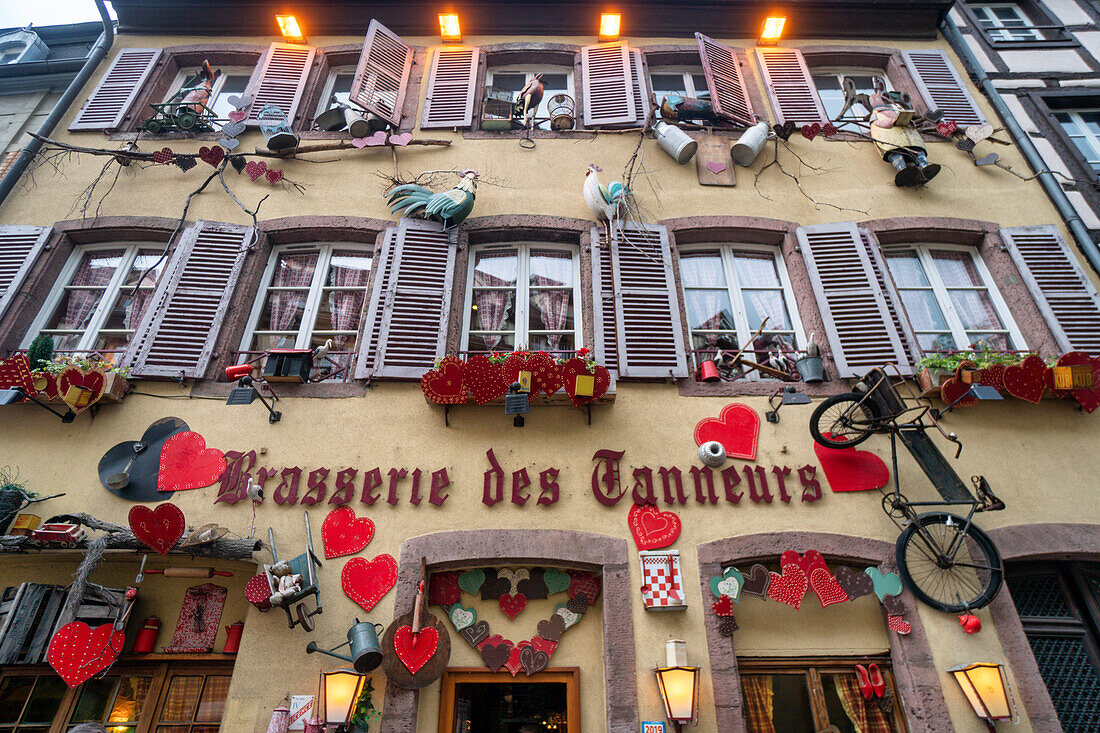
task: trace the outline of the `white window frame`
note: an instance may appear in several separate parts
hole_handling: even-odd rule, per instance
[[[474,273],[477,253],[485,251],[515,251],[517,255],[517,269],[516,280],[514,350],[521,350],[529,347],[530,265],[530,249],[568,251],[572,258],[574,349],[583,348],[583,306],[581,298],[579,250],[575,247],[563,244],[532,241],[476,245],[470,248],[467,270],[465,303],[462,328],[461,351],[468,353],[474,289]],[[562,354],[551,354],[557,358]],[[505,289],[501,288],[483,288],[488,289]],[[561,290],[565,288],[551,288]]]
[[[353,79],[352,85],[354,89],[354,78],[357,68],[355,64],[340,65],[330,68],[320,95],[315,117],[329,110],[328,101],[332,94],[337,76],[342,75],[351,75]]]
[[[102,329],[119,294],[123,283],[141,249],[164,250],[164,242],[105,242],[94,244],[77,246],[70,255],[22,342],[20,348],[27,349],[38,333],[65,330],[47,328],[46,324],[59,305],[70,282],[87,254],[93,252],[122,249],[124,253],[120,263],[110,281],[103,287],[74,286],[78,289],[101,289],[103,294],[96,306],[75,348],[70,350],[75,353],[85,353],[96,352],[95,343],[101,332],[112,333],[124,333],[131,329]],[[153,291],[157,287],[156,283],[141,289]],[[164,273],[165,262],[160,262],[161,271],[157,281]]]
[[[886,91],[894,91],[892,83],[886,70],[873,67],[840,67],[830,66],[828,67],[816,67],[810,68],[810,76],[814,83],[815,90],[820,98],[821,90],[816,87],[816,76],[832,76],[836,78],[842,90],[845,76],[870,76],[879,78],[883,80]],[[857,103],[858,107],[862,107],[862,103]],[[826,103],[822,100],[823,109]],[[869,114],[872,110],[866,110]]]
[[[915,252],[930,286],[920,287],[902,287],[894,283],[899,295],[904,290],[930,290],[934,296],[950,332],[955,341],[957,351],[970,351],[971,340],[949,296],[949,290],[983,290],[988,294],[996,312],[1002,323],[1002,329],[983,329],[987,332],[1004,332],[1011,342],[1010,349],[1016,351],[1027,351],[1026,343],[982,258],[970,246],[933,243],[917,243],[884,247],[884,255]],[[984,286],[946,286],[932,257],[932,251],[961,252],[969,255]],[[923,353],[916,330],[912,329],[918,341],[915,345]],[[885,262],[886,268],[889,274],[889,263]],[[904,312],[904,302],[901,306]]]
[[[704,94],[709,98],[709,87],[705,85],[701,88],[695,88],[693,76],[697,75],[705,76],[705,72],[702,66],[678,65],[650,65],[646,73],[648,88],[645,93],[650,94],[654,101],[655,113],[660,120],[660,108],[662,101],[657,95],[652,77],[655,74],[681,75],[684,81],[685,95],[697,98]]]
[[[318,258],[309,288],[302,319],[293,348],[300,349],[311,348],[311,338],[314,331],[316,318],[326,287],[324,283],[335,250],[355,250],[370,255],[373,249],[368,245],[354,242],[312,242],[274,246],[269,256],[239,349],[243,353],[251,350],[252,342],[257,334],[257,326],[261,317],[279,257],[284,254],[318,252]],[[361,289],[365,292],[364,303],[368,301],[374,273],[372,269],[366,285],[360,287],[335,287],[330,289],[346,290]],[[358,336],[362,326],[363,312],[354,330],[348,333]],[[260,331],[261,335],[283,333],[272,331]],[[356,347],[360,345],[357,340]]]
[[[970,9],[978,20],[980,26],[987,34],[992,41],[1019,41],[1023,42],[1044,40],[1040,31],[1033,26],[1033,22],[1018,3],[974,3],[969,5]],[[1010,10],[1023,25],[1019,26],[1005,26],[1003,20],[995,15],[994,10]]]
[[[1095,154],[1100,155],[1100,137],[1089,130],[1088,126],[1082,118],[1081,113],[1086,112],[1100,112],[1100,108],[1082,108],[1078,109],[1058,109],[1052,110],[1052,117],[1073,144],[1076,151],[1084,159],[1086,164],[1094,171],[1100,173],[1100,156],[1094,160],[1090,160],[1076,144],[1075,138],[1079,137],[1087,140],[1092,147]],[[1062,114],[1068,115],[1081,132],[1081,135],[1075,135],[1066,130],[1058,116]]]
[[[499,66],[491,66],[486,69],[485,82],[485,95],[492,84],[493,76],[497,73],[511,74],[526,73],[526,82],[531,81],[536,74],[566,74],[566,93],[576,101],[576,88],[574,83],[573,68],[562,65],[543,64],[537,65],[515,64]],[[547,106],[547,112],[549,115],[549,101],[551,96],[548,92],[543,101]]]
[[[246,76],[251,78],[255,72],[255,67],[239,66],[220,67],[221,72],[212,85],[210,99],[205,103],[208,108],[212,109],[225,83],[230,76]],[[166,102],[182,88],[187,79],[195,74],[196,69],[192,68],[185,69],[181,68],[169,88],[162,101]],[[220,68],[212,64],[212,68],[216,71]]]
[[[745,252],[770,254],[773,258],[792,328],[795,349],[805,349],[806,339],[792,286],[782,252],[776,246],[744,243],[713,242],[681,247],[681,254],[718,250],[720,255],[728,294],[733,312],[735,330],[739,347],[747,345],[753,332],[748,320],[741,284],[737,276],[734,252]],[[687,309],[687,290],[719,290],[719,286],[709,287],[688,286],[681,275],[681,284]],[[689,349],[694,352],[694,332],[689,321],[687,325]],[[754,370],[742,378],[751,381],[764,378]],[[764,333],[787,332],[783,330],[765,328]],[[752,290],[759,288],[746,288]]]

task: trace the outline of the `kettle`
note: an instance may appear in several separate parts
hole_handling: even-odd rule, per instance
[[[244,622],[239,620],[237,622],[225,627],[227,638],[222,653],[229,654],[237,653],[239,649],[244,627]]]

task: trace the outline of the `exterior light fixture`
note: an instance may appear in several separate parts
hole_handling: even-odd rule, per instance
[[[459,16],[454,13],[440,13],[438,17],[439,19],[441,37],[444,42],[461,42],[462,38],[459,20]]]
[[[787,386],[789,387],[779,389],[769,397],[768,404],[773,408],[765,413],[765,417],[768,422],[775,423],[779,423],[779,412],[781,407],[790,404],[809,404],[811,401],[808,395],[798,392],[794,386]],[[778,406],[775,402],[776,398],[780,399]]]
[[[281,33],[286,41],[290,43],[304,43],[306,39],[296,18],[294,15],[276,15],[275,18]]]
[[[338,730],[348,730],[355,708],[366,678],[351,669],[343,668],[321,672],[320,678],[321,698],[324,704],[323,719],[326,725],[335,724]]]
[[[1002,720],[1010,720],[1013,716],[1013,709],[1008,694],[1008,687],[1003,665],[995,663],[972,663],[954,667],[948,670],[955,678],[973,708],[976,715],[987,723],[990,729],[994,730],[993,721]]]
[[[599,33],[599,42],[617,41],[620,35],[621,19],[621,13],[602,13],[600,18]]]
[[[1003,400],[1004,398],[997,389],[991,386],[984,385],[972,384],[968,390],[950,403],[942,410],[934,409],[930,411],[933,417],[937,419],[950,411],[963,400],[969,398],[973,398],[980,401],[991,400]]]
[[[786,16],[768,16],[765,20],[762,29],[759,41],[759,45],[775,45],[781,39],[786,20]]]
[[[686,665],[686,642],[679,640],[669,640],[666,644],[666,665],[655,670],[660,691],[665,707],[667,717],[677,731],[681,725],[693,723],[695,718],[698,699],[698,681],[700,668]]]
[[[248,373],[239,376],[237,386],[231,389],[225,405],[248,405],[258,398],[269,412],[269,423],[280,422],[282,412],[274,410],[272,405],[267,402],[254,385],[254,378],[250,376],[251,368]],[[245,365],[235,365],[226,368],[227,377],[232,379],[234,374],[239,374],[238,370]],[[278,400],[277,396],[272,392],[273,399]]]

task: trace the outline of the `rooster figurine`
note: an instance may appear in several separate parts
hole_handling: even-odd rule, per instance
[[[518,94],[515,104],[516,111],[520,113],[524,121],[524,126],[531,127],[537,111],[544,97],[545,89],[543,81],[543,74],[538,73],[528,82]]]
[[[472,210],[475,202],[478,172],[474,170],[464,170],[461,175],[462,179],[454,188],[440,193],[434,193],[429,189],[416,184],[399,185],[390,191],[388,200],[392,213],[411,218],[418,218],[441,222],[447,230],[456,226],[468,217]]]
[[[583,190],[584,199],[597,221],[605,223],[609,242],[611,233],[611,222],[622,217],[625,212],[625,199],[626,189],[618,182],[613,182],[605,187],[599,180],[598,173],[603,170],[595,164],[590,164],[586,174]]]

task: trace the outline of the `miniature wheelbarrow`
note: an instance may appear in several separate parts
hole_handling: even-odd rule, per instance
[[[280,562],[274,542],[273,532],[269,527],[269,540],[272,556],[272,565],[263,566],[272,593],[271,604],[283,607],[287,617],[289,629],[300,624],[308,633],[314,629],[315,623],[312,617],[323,612],[316,574],[316,569],[322,566],[314,551],[308,513],[304,513],[307,539],[305,552],[287,561],[290,567],[292,575],[301,576],[302,580],[298,587],[291,592],[279,593],[279,577],[272,572],[273,567]],[[311,595],[315,597],[315,607],[312,611],[302,600]],[[291,614],[291,606],[295,606],[295,613]]]

